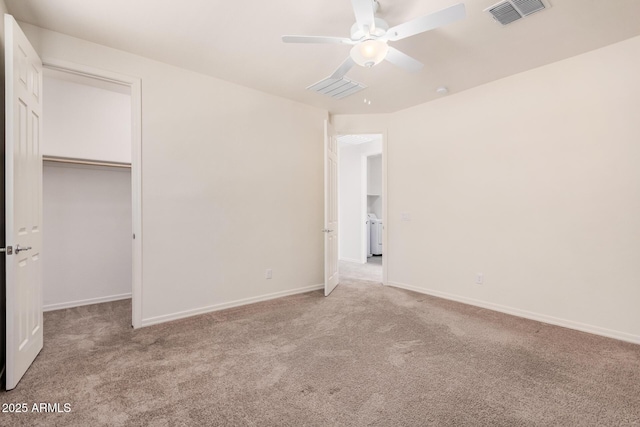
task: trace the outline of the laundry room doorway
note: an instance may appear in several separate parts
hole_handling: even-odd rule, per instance
[[[339,250],[339,268],[341,278],[376,283],[383,283],[384,271],[385,238],[384,225],[385,198],[383,147],[383,134],[349,134],[338,136],[339,162],[338,187],[338,208],[340,228],[338,232]]]

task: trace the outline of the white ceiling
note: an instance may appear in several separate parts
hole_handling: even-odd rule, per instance
[[[355,135],[339,135],[337,139],[340,145],[357,145],[365,143],[376,142],[382,142],[382,135],[378,134],[357,134]]]
[[[442,28],[396,42],[392,45],[426,64],[422,71],[414,75],[384,62],[370,69],[355,67],[346,77],[365,84],[367,89],[343,100],[335,100],[304,89],[331,74],[349,54],[349,45],[299,45],[282,43],[280,37],[285,34],[347,36],[354,19],[350,0],[231,0],[5,0],[9,10],[17,20],[217,77],[243,85],[326,109],[334,113],[377,113],[392,112],[437,98],[436,87],[445,86],[453,93],[617,42],[640,34],[640,0],[551,0],[551,8],[504,27],[496,23],[482,10],[494,4],[496,0],[465,0],[467,18]],[[460,0],[380,0],[380,16],[392,26],[454,4]],[[371,105],[363,103],[363,97],[372,100]]]

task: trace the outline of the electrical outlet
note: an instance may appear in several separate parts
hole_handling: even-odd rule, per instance
[[[483,284],[484,278],[483,273],[477,273],[475,283],[481,285]]]
[[[272,269],[266,269],[265,272],[265,279],[271,279],[272,277]]]

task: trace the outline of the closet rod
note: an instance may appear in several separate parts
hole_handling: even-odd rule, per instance
[[[71,158],[52,156],[43,156],[43,161],[63,163],[84,165],[101,166],[111,167],[126,168],[131,168],[131,164],[122,162],[100,161],[91,160],[75,158]]]

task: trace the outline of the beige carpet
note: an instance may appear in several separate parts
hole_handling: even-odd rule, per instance
[[[640,421],[640,346],[560,328],[372,283],[344,281],[327,299],[318,291],[133,331],[129,326],[130,304],[126,301],[45,313],[45,348],[14,392],[0,393],[0,402],[55,402],[71,404],[71,413],[32,414],[0,414],[1,426],[138,426],[239,425],[260,426],[331,426],[336,425],[373,426],[596,426],[638,425]]]
[[[375,256],[367,259],[367,263],[363,264],[340,260],[339,263],[339,269],[340,277],[356,280],[369,281],[378,283],[382,283],[383,277],[382,260],[382,256]]]

